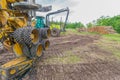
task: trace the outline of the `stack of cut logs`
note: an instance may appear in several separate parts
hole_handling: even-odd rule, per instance
[[[78,32],[87,32],[85,31],[90,32],[94,32],[102,34],[115,34],[116,32],[113,28],[112,26],[94,26],[96,27],[87,28],[89,29],[86,28],[82,28],[78,29]]]

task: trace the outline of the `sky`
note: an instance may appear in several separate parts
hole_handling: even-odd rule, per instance
[[[81,22],[85,24],[86,24],[93,21],[94,20],[95,20],[104,15],[105,16],[112,16],[119,15],[120,13],[120,0],[37,0],[36,2],[39,4],[44,5],[42,6],[47,5],[52,5],[53,9],[53,11],[57,10],[62,8],[69,7],[70,11],[69,20],[67,21],[72,22]]]

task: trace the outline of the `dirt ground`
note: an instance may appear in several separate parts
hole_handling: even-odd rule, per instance
[[[77,34],[73,34],[71,35],[62,35],[61,37],[51,38],[50,39],[51,44],[49,49],[46,51],[34,70],[35,71],[31,73],[30,72],[28,77],[28,75],[23,79],[26,80],[66,80],[120,80],[120,58],[114,54],[113,50],[111,48],[112,45],[116,50],[116,47],[118,51],[120,48],[119,42],[114,43],[110,41],[109,42],[107,41],[100,36],[102,35],[94,34],[95,35],[83,34],[79,35]],[[0,58],[0,64],[2,64],[8,60],[13,58],[16,56],[11,56],[11,54],[5,54],[4,52]],[[7,60],[5,59],[3,58],[7,58]],[[108,45],[108,42],[110,44]]]

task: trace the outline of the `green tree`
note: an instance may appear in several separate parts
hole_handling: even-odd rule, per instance
[[[86,24],[87,26],[87,28],[93,27],[94,26],[93,23],[89,22],[91,23]]]
[[[91,27],[92,25],[97,26],[112,26],[119,34],[120,32],[120,15],[119,15],[112,17],[106,16],[102,16],[93,22],[87,24],[88,27]]]
[[[120,15],[112,17],[110,23],[111,23],[111,27],[112,25],[114,29],[119,33],[120,33]]]
[[[66,28],[70,28],[74,29],[84,27],[84,26],[85,25],[80,22],[73,22],[71,23],[70,21],[68,24],[67,22]]]
[[[96,20],[96,24],[94,25],[99,26],[107,26],[111,25],[110,22],[111,18],[108,16],[104,17],[106,16],[101,16],[100,18]]]

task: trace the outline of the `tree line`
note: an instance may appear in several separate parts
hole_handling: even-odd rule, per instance
[[[78,28],[85,27],[83,23],[79,22],[67,22],[66,27],[67,28],[75,29]],[[54,24],[61,25],[65,23],[63,22],[53,21],[55,22],[51,22],[51,24]]]
[[[93,21],[87,24],[87,27],[98,26],[112,26],[119,34],[120,32],[120,15],[116,15],[118,16],[109,17],[111,16],[102,16],[96,20]]]
[[[93,21],[88,23],[87,25],[86,23],[86,27],[90,28],[88,27],[99,26],[112,26],[119,34],[120,32],[120,15],[116,15],[118,16],[109,17],[111,16],[102,16],[96,20]],[[66,26],[66,28],[76,29],[77,28],[85,27],[85,25],[81,22],[68,22]],[[62,22],[53,22],[56,24],[65,24]]]

